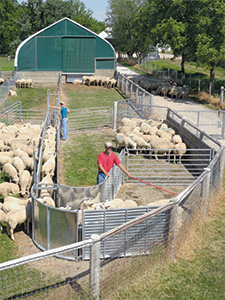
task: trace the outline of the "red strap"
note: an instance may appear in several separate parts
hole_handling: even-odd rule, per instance
[[[179,195],[176,193],[174,193],[164,189],[152,184],[142,180],[134,177],[133,176],[131,177],[139,181],[147,184],[154,187],[167,192],[174,195]]]

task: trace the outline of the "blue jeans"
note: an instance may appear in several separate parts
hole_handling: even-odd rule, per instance
[[[68,118],[62,118],[62,129],[63,135],[62,140],[66,140],[68,137],[68,124],[67,126],[68,122]]]
[[[105,179],[106,176],[103,172],[99,171],[97,175],[97,184],[98,184],[102,183]]]

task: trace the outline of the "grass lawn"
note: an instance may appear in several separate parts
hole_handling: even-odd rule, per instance
[[[209,216],[194,233],[189,241],[189,247],[193,250],[185,257],[178,258],[175,263],[165,263],[154,267],[151,265],[140,277],[128,282],[126,280],[110,299],[137,299],[146,300],[150,299],[154,300],[163,299],[219,299],[225,299],[225,292],[224,288],[225,276],[225,202],[223,195],[220,200],[216,199],[214,206],[210,212]]]
[[[0,57],[0,71],[14,71],[14,60],[10,61],[12,60],[8,61],[6,57]]]
[[[99,153],[104,151],[104,143],[105,141],[114,139],[115,132],[111,131],[107,131],[105,132],[101,132],[89,134],[78,134],[70,137],[71,141],[66,145],[63,150],[64,165],[64,179],[67,185],[72,186],[87,186],[96,185],[97,171],[98,173],[97,162],[97,158]]]
[[[14,103],[18,101],[21,101],[22,105],[22,109],[46,109],[47,107],[47,89],[50,89],[48,88],[43,87],[39,86],[41,87],[36,87],[29,89],[28,88],[16,89],[17,95],[17,97],[8,97],[9,102],[10,100],[10,104]],[[54,93],[57,92],[57,88],[53,86],[51,90],[53,94]]]
[[[107,89],[102,87],[96,86],[77,85],[69,84],[64,84],[63,87],[63,92],[68,100],[68,105],[70,109],[76,109],[92,107],[111,106],[113,106],[113,102],[124,98],[122,94],[121,95],[117,89]]]

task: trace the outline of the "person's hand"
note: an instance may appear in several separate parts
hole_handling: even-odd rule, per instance
[[[111,175],[109,174],[111,173],[107,172],[104,174],[109,177]]]
[[[135,178],[129,173],[126,175],[130,178]]]

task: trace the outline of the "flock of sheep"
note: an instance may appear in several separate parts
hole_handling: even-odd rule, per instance
[[[13,241],[14,237],[13,233],[17,225],[24,223],[28,233],[29,233],[29,224],[31,220],[31,198],[27,198],[30,194],[30,190],[33,180],[34,164],[37,159],[34,155],[33,143],[39,145],[42,129],[42,125],[33,125],[29,123],[23,124],[18,124],[6,126],[4,123],[0,123],[0,168],[2,168],[3,176],[3,180],[7,178],[9,182],[6,181],[0,184],[0,194],[4,199],[3,203],[0,203],[0,229],[2,230],[1,222],[6,222],[7,226],[7,231]],[[56,130],[51,125],[47,130],[43,143],[44,147],[43,153],[42,178],[42,182],[46,184],[53,184],[52,177],[54,176],[55,164],[55,138]],[[41,192],[39,200],[46,204],[54,202],[49,192]]]
[[[174,164],[176,161],[177,154],[179,158],[178,163],[181,163],[181,159],[187,148],[180,135],[176,134],[174,130],[168,127],[167,124],[160,120],[159,121],[151,119],[149,120],[145,120],[137,118],[123,118],[121,121],[121,126],[117,130],[115,138],[117,148],[125,147],[126,149],[130,148],[135,149],[146,149],[150,151],[150,153],[154,153],[155,159],[158,160],[158,154],[167,154],[171,149],[174,156]]]
[[[136,77],[130,78],[131,80],[140,86],[147,91],[153,94],[157,95],[161,95],[165,97],[169,97],[179,99],[179,98],[186,99],[190,91],[189,86],[178,86],[177,82],[172,79],[167,79],[169,80],[157,78],[148,78],[144,76],[138,76]]]
[[[115,88],[117,83],[116,79],[103,76],[99,76],[93,75],[91,76],[84,76],[82,77],[82,81],[80,80],[75,80],[74,79],[73,84],[81,84],[91,86],[89,85],[98,86],[102,86],[106,88]]]
[[[16,88],[32,88],[33,86],[33,80],[31,79],[20,79],[22,80],[17,80],[16,83]]]

